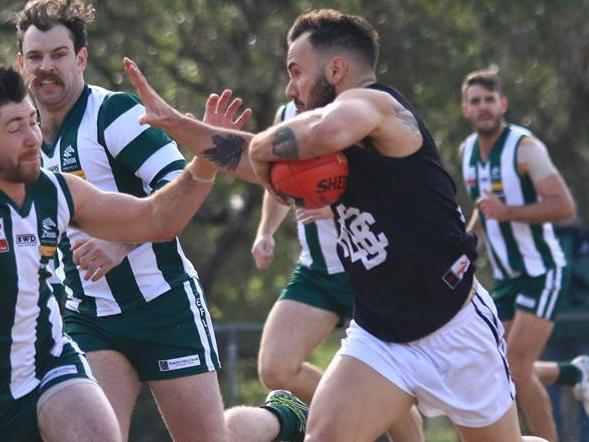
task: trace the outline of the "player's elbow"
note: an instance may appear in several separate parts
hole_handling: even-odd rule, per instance
[[[576,204],[572,198],[567,198],[563,205],[558,221],[563,222],[571,222],[575,220],[577,216],[577,208]]]

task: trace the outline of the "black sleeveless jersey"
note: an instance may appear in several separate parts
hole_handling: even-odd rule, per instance
[[[349,177],[345,194],[333,206],[339,232],[338,252],[343,262],[355,295],[354,318],[359,325],[378,338],[388,342],[408,342],[424,337],[447,323],[458,311],[464,303],[472,286],[476,251],[476,238],[465,232],[464,218],[455,200],[456,187],[442,164],[434,141],[412,104],[397,91],[389,86],[374,84],[371,88],[388,92],[417,119],[423,139],[422,147],[409,157],[397,158],[383,156],[373,146],[370,139],[363,140],[362,147],[356,145],[343,150],[349,162]]]

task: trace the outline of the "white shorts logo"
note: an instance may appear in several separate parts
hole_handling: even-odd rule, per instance
[[[47,372],[43,378],[39,387],[43,387],[47,383],[52,380],[58,377],[74,374],[78,374],[78,370],[75,365],[71,364],[72,365],[66,365],[57,367]]]
[[[158,362],[159,370],[163,372],[177,370],[181,369],[188,368],[200,365],[200,360],[199,355],[192,355],[190,356],[165,360],[159,360]]]
[[[344,251],[344,256],[354,262],[361,260],[366,269],[369,270],[383,263],[386,259],[389,242],[385,234],[381,232],[376,235],[371,231],[371,227],[375,222],[373,215],[368,212],[361,212],[356,208],[346,208],[343,204],[339,204],[336,209],[338,214],[338,220],[340,227],[340,234],[339,243],[342,247]]]

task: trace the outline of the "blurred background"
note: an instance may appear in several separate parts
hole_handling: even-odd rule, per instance
[[[115,90],[130,90],[122,69],[122,56],[135,59],[155,88],[176,108],[202,116],[207,95],[231,87],[255,112],[246,130],[258,131],[271,123],[276,107],[283,102],[287,78],[284,66],[285,35],[296,15],[314,8],[327,7],[365,16],[377,29],[381,38],[379,80],[396,86],[415,103],[436,139],[446,165],[456,181],[465,214],[471,210],[462,185],[456,148],[471,128],[460,116],[460,84],[467,72],[484,67],[498,67],[510,105],[508,120],[529,127],[547,144],[550,154],[574,193],[579,209],[578,223],[563,227],[563,239],[575,264],[574,286],[548,351],[565,358],[587,349],[589,338],[589,257],[589,236],[584,228],[588,213],[589,135],[589,2],[585,0],[353,0],[329,1],[278,0],[95,0],[96,20],[89,28],[89,66],[85,80]],[[224,369],[220,372],[226,404],[257,403],[266,395],[256,378],[255,361],[261,325],[273,302],[288,279],[299,252],[293,220],[278,232],[276,260],[268,271],[258,273],[249,254],[259,217],[261,189],[221,176],[206,203],[183,234],[183,245],[200,273],[223,352]],[[567,391],[553,391],[564,441],[589,441],[589,427]],[[168,440],[148,393],[144,392],[138,405],[131,441],[157,441]],[[16,51],[14,16],[25,1],[0,0],[0,63],[14,63]],[[444,420],[428,421],[428,441],[447,442],[459,440]],[[314,354],[315,360],[324,366],[338,346],[340,336],[335,336]],[[488,281],[488,266],[483,256],[479,263],[481,279]]]

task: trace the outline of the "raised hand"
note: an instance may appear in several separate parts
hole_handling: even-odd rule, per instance
[[[145,107],[145,114],[138,119],[140,123],[162,128],[166,129],[168,125],[176,121],[181,114],[174,108],[167,103],[152,87],[142,73],[135,62],[129,58],[125,57],[123,61],[125,70],[127,75],[139,97]]]
[[[203,121],[208,124],[235,130],[239,130],[251,119],[252,111],[249,107],[242,111],[240,115],[236,118],[235,117],[239,109],[243,102],[242,98],[235,98],[231,100],[232,94],[232,90],[226,89],[221,95],[215,94],[211,94],[207,100],[205,110]]]

